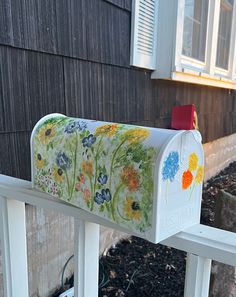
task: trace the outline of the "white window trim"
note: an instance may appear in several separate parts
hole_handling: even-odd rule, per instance
[[[220,76],[227,79],[232,80],[234,80],[235,74],[234,72],[235,68],[235,64],[236,54],[235,49],[236,39],[235,31],[236,33],[236,1],[234,1],[233,12],[232,19],[231,36],[230,40],[235,40],[235,43],[231,42],[230,44],[229,55],[229,59],[228,63],[229,67],[228,70],[221,68],[212,65],[212,71],[216,76]],[[218,0],[217,4],[219,5],[219,7],[216,8],[220,10],[220,0]],[[217,33],[218,35],[218,31],[217,29]],[[219,16],[219,11],[218,14]]]
[[[179,3],[177,17],[176,40],[177,40],[176,44],[175,57],[175,67],[179,69],[181,68],[186,69],[184,68],[189,69],[198,72],[206,72],[206,57],[204,62],[184,55],[182,53],[183,36],[184,18],[184,12],[185,0],[179,0]],[[208,21],[209,23],[209,19],[208,17]],[[209,16],[209,11],[208,14]],[[208,36],[208,31],[207,34]]]
[[[217,49],[218,29],[219,22],[220,0],[209,0],[208,17],[208,23],[206,47],[205,62],[202,62],[192,58],[182,55],[183,28],[184,16],[184,10],[185,0],[173,1],[169,0],[160,1],[159,6],[160,14],[158,18],[157,59],[156,69],[152,74],[152,78],[172,79],[173,80],[199,84],[221,87],[225,88],[236,89],[236,0],[234,2],[234,6],[232,19],[231,40],[235,40],[235,42],[231,42],[229,54],[229,69],[226,70],[215,66]],[[170,25],[173,26],[174,30],[169,29],[166,36],[159,36],[163,29],[167,27],[167,21],[163,19],[166,17],[165,13],[169,13],[169,20],[173,17],[175,17]],[[165,38],[172,40],[172,50],[169,50],[170,43],[165,47],[166,42]],[[173,56],[167,64],[165,55]],[[160,49],[162,45],[164,49]],[[165,65],[166,62],[166,69],[164,69]]]
[[[235,43],[231,42],[230,46],[229,57],[229,68],[228,70],[221,68],[215,66],[216,60],[219,19],[220,0],[209,1],[208,16],[207,30],[206,39],[206,49],[205,60],[204,62],[182,55],[183,30],[184,10],[184,0],[179,1],[177,24],[177,33],[176,33],[178,42],[176,42],[176,46],[175,67],[176,71],[173,71],[172,75],[172,79],[174,78],[179,79],[177,78],[185,79],[193,81],[193,78],[188,76],[195,76],[200,77],[201,85],[204,79],[206,80],[206,84],[214,85],[220,83],[221,85],[227,82],[227,86],[231,80],[233,84],[236,82],[233,82],[234,76],[233,69],[235,69],[235,64],[233,67],[233,61],[236,59],[233,59],[235,51]],[[231,40],[235,39],[236,15],[236,1],[234,1],[234,7],[232,19]],[[178,72],[183,72],[183,75],[180,76]],[[176,74],[173,72],[177,72]]]

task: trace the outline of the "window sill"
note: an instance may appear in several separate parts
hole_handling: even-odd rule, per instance
[[[217,87],[229,89],[236,89],[236,81],[234,81],[222,77],[212,76],[208,74],[197,72],[191,71],[187,71],[185,70],[184,72],[180,72],[176,71],[171,73],[171,79],[175,81],[178,81],[190,83],[205,85]]]
[[[214,76],[200,71],[187,68],[184,68],[176,67],[175,70],[170,73],[166,72],[162,73],[157,70],[153,71],[151,75],[152,80],[153,79],[160,79],[177,81],[181,82],[197,84],[210,86],[228,89],[232,89],[236,90],[236,80],[232,80],[228,78],[222,76],[216,75]]]

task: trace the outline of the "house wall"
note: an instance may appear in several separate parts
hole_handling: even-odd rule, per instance
[[[30,152],[29,141],[32,128],[39,119],[47,113],[58,112],[72,116],[166,128],[170,127],[171,110],[174,105],[194,103],[198,113],[200,130],[203,136],[203,142],[208,142],[236,132],[236,93],[223,89],[204,86],[150,79],[151,72],[141,69],[130,67],[131,0],[62,0],[58,1],[38,0],[17,1],[9,0],[2,0],[0,6],[0,173],[14,176],[30,180]],[[35,251],[39,263],[46,266],[48,262],[38,248],[41,239],[40,236],[33,241],[28,239],[29,254]],[[40,284],[39,275],[36,271],[34,261],[30,260],[29,271],[34,271],[35,285]],[[28,215],[35,224],[40,211],[28,207]],[[52,216],[48,220],[48,225],[56,225],[58,217]],[[55,230],[58,241],[63,245],[63,234]],[[63,265],[68,256],[69,252],[62,257],[58,266]],[[44,244],[47,251],[52,248],[49,241],[45,239]],[[28,222],[29,232],[37,231]],[[71,221],[67,221],[63,228],[71,227]],[[36,288],[31,290],[31,296],[35,296]],[[51,288],[55,285],[56,281],[50,283]],[[71,245],[67,250],[72,251]]]

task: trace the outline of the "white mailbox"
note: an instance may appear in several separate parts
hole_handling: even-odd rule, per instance
[[[203,176],[204,169],[203,165],[204,159],[200,133],[196,131],[179,131],[113,123],[67,117],[59,114],[51,114],[41,119],[36,125],[32,133],[31,142],[32,166],[32,182],[34,188],[63,200],[88,212],[99,223],[149,240],[156,243],[190,226],[199,223]]]

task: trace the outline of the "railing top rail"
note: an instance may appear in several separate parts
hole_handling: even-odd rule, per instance
[[[95,217],[88,212],[77,207],[69,204],[52,196],[42,192],[36,190],[32,188],[31,182],[11,177],[10,176],[0,175],[0,195],[10,199],[14,199],[31,205],[58,212],[63,214],[69,216],[79,219],[91,222],[117,229],[117,225],[111,222],[108,224],[107,220],[100,218]],[[127,230],[125,230],[121,227],[119,227],[119,231],[120,230],[127,233]]]
[[[162,244],[176,248],[196,255],[218,261],[229,265],[236,266],[236,233],[231,232],[207,226],[201,224],[197,224],[161,242]]]
[[[169,246],[204,257],[208,258],[230,265],[236,266],[236,233],[226,231],[198,224],[197,224],[163,241],[162,243]],[[18,200],[32,205],[63,213],[66,215],[79,219],[96,223],[107,226],[107,221],[100,218],[98,219],[92,216],[87,212],[76,207],[68,204],[51,196],[32,189],[31,182],[3,175],[0,175],[0,195],[6,198]],[[118,227],[114,223],[114,228]]]

